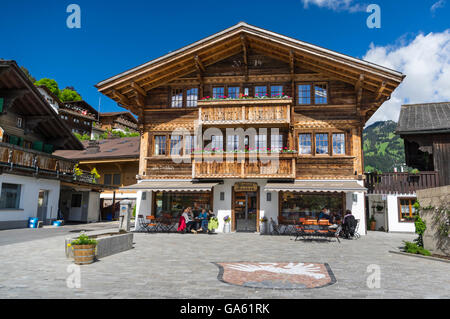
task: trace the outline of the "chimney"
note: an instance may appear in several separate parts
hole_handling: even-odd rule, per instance
[[[100,148],[99,141],[95,140],[90,140],[86,148],[86,153],[89,154],[93,154],[98,153],[100,152]]]

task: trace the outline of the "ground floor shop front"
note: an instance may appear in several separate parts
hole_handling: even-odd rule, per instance
[[[146,216],[152,215],[157,218],[168,216],[174,218],[178,218],[186,207],[191,207],[196,215],[203,210],[212,210],[219,221],[217,232],[223,232],[226,216],[230,218],[230,231],[235,232],[259,232],[262,220],[273,221],[277,223],[294,223],[301,218],[317,219],[321,211],[326,206],[333,215],[343,217],[346,210],[351,210],[356,219],[360,219],[359,234],[366,234],[366,225],[364,195],[365,190],[360,181],[301,181],[276,183],[266,180],[248,180],[231,179],[204,183],[182,180],[145,180],[138,184],[125,188],[137,190],[136,214]],[[137,221],[136,228],[140,228]]]

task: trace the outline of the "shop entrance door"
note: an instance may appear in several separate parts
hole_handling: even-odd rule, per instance
[[[258,203],[257,192],[235,192],[234,197],[234,208],[235,230],[238,232],[257,232]]]

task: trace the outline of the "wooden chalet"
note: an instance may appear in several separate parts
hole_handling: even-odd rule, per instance
[[[135,133],[139,132],[137,119],[129,112],[107,112],[99,114],[99,119],[101,128],[105,130],[110,130],[126,132]]]
[[[67,203],[70,207],[71,196],[74,189],[86,189],[86,192],[99,191],[105,187],[93,182],[91,174],[74,174],[74,169],[77,161],[52,154],[59,150],[82,150],[83,146],[58,114],[56,108],[52,105],[35,85],[31,82],[14,61],[8,61],[0,60],[0,213],[0,229],[27,227],[28,218],[37,218],[46,225],[59,218],[58,213],[60,209],[60,196],[64,195],[68,197]]]
[[[439,177],[435,184],[427,188],[450,185],[450,102],[432,103],[409,105],[402,106],[396,133],[400,135],[405,141],[405,150],[406,164],[421,171],[436,171]]]
[[[59,112],[60,116],[71,130],[73,133],[77,133],[81,135],[86,135],[91,136],[93,126],[98,124],[99,119],[99,115],[98,111],[85,101],[74,101],[70,102],[64,102],[62,107],[60,107]]]
[[[361,232],[365,233],[362,138],[363,127],[368,120],[402,82],[404,75],[395,71],[244,23],[240,23],[230,28],[96,84],[99,91],[138,116],[141,139],[138,184],[127,188],[139,189],[138,211],[144,214],[177,216],[187,206],[212,209],[219,218],[221,231],[224,216],[229,215],[232,219],[232,231],[259,231],[259,218],[265,217],[284,224],[293,223],[303,216],[316,216],[323,206],[328,206],[333,213],[340,214],[350,208],[361,222]],[[256,130],[256,135],[246,134],[243,138],[226,132],[231,129]],[[277,160],[276,169],[268,164],[276,153]],[[184,131],[181,142],[174,130]],[[181,155],[183,161],[174,161],[173,155]],[[259,157],[255,160],[251,158],[255,151]]]

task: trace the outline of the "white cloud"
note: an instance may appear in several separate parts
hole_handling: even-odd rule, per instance
[[[393,94],[390,100],[384,103],[382,107],[376,112],[367,124],[370,125],[376,121],[385,120],[389,120],[398,121],[401,104],[408,104],[434,102],[446,102],[450,101],[450,28],[440,33],[419,34],[411,41],[397,45],[378,47],[371,44],[370,49],[362,59],[402,72],[407,77]]]
[[[315,5],[321,8],[325,8],[330,9],[334,11],[344,11],[355,12],[366,11],[367,5],[358,4],[353,0],[302,0],[305,10],[311,5]]]
[[[444,0],[440,0],[435,3],[434,3],[430,9],[430,10],[433,14],[437,9],[442,8],[445,6],[446,1]]]

